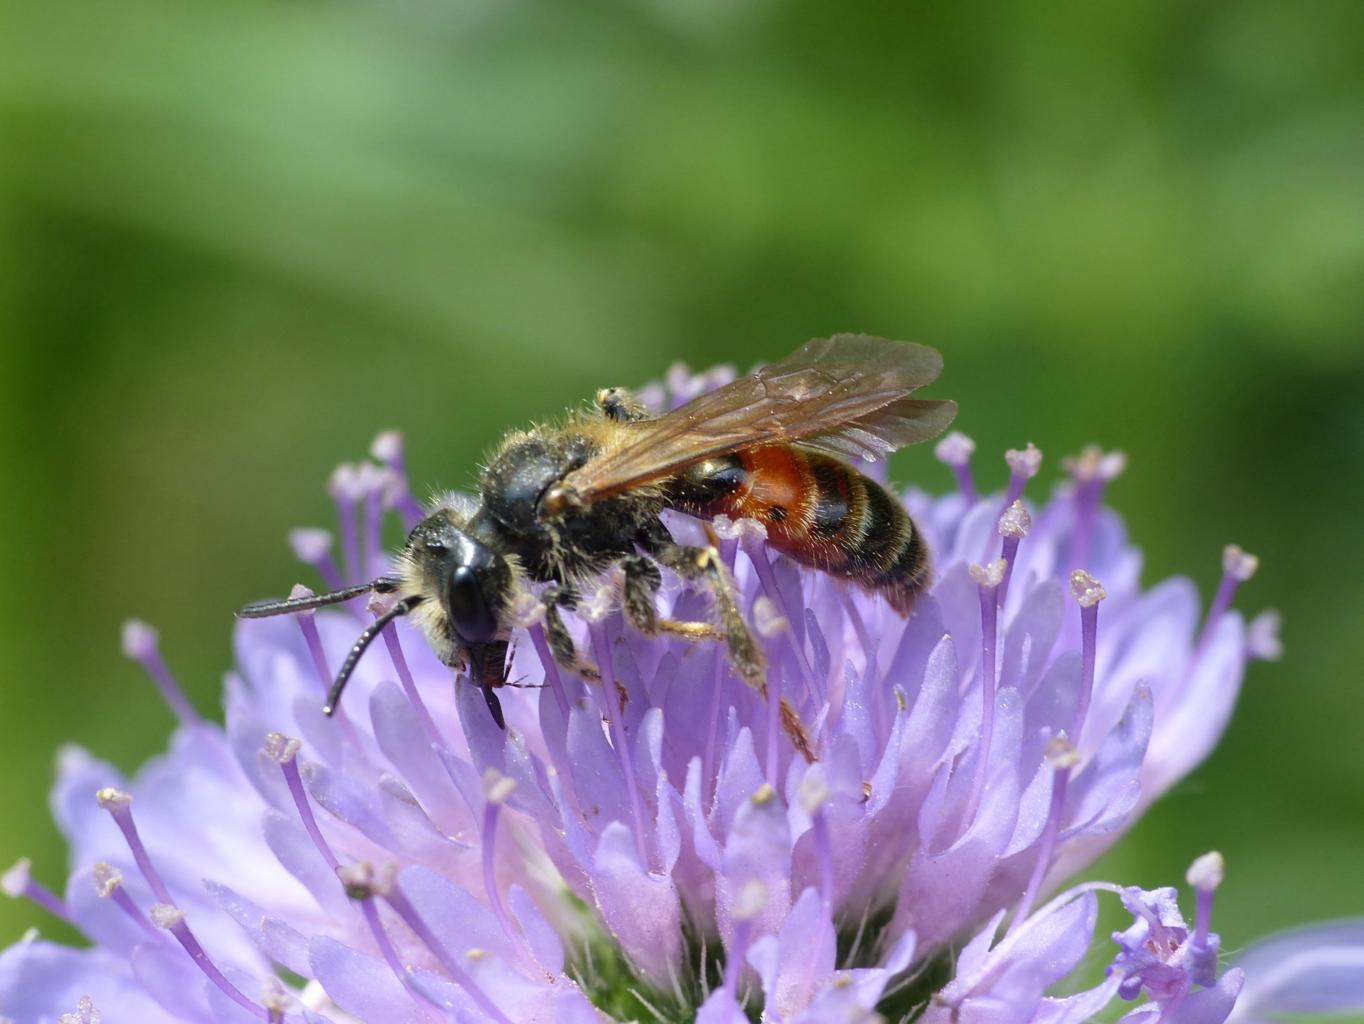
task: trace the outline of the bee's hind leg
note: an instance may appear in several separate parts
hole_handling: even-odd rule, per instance
[[[732,582],[715,548],[679,545],[669,539],[657,542],[652,551],[654,557],[685,580],[703,582],[711,593],[719,628],[705,623],[674,623],[684,635],[721,637],[726,644],[731,661],[739,675],[760,693],[766,695],[767,687],[763,654],[739,609]],[[807,761],[815,760],[809,735],[794,708],[783,696],[780,703],[781,724],[796,748]],[[690,632],[698,627],[708,630],[705,634]]]

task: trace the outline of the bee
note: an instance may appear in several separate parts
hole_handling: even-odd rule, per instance
[[[733,584],[715,548],[677,543],[660,517],[668,509],[699,518],[753,518],[765,524],[768,545],[806,566],[840,577],[884,599],[903,616],[930,581],[930,560],[923,538],[899,501],[847,460],[872,459],[939,434],[955,417],[955,402],[908,397],[940,375],[941,355],[932,348],[852,333],[811,340],[791,355],[660,415],[653,415],[627,389],[603,388],[590,411],[573,415],[561,427],[532,429],[507,435],[482,471],[477,496],[439,501],[411,532],[391,574],[327,594],[246,606],[237,615],[257,617],[304,611],[371,593],[394,595],[394,603],[359,635],[336,676],[324,710],[332,715],[361,655],[384,627],[399,616],[410,616],[444,664],[469,671],[499,728],[506,725],[496,690],[505,684],[511,601],[520,583],[540,583],[546,635],[556,663],[591,680],[599,677],[596,668],[580,656],[559,612],[574,607],[579,585],[611,569],[619,572],[622,611],[635,630],[722,641],[739,677],[765,691],[763,655],[739,609]],[[690,622],[661,617],[655,598],[662,581],[660,566],[709,591],[714,621]],[[813,757],[796,712],[783,702],[782,723],[802,755]]]

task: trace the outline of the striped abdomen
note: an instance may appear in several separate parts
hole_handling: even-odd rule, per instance
[[[899,502],[876,483],[837,459],[793,446],[779,445],[751,449],[697,463],[673,480],[668,487],[668,506],[701,517],[753,518],[765,523],[769,544],[801,563],[844,578],[883,595],[898,612],[908,614],[916,595],[930,583],[929,555],[916,527]]]

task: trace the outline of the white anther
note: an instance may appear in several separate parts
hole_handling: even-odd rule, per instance
[[[1075,747],[1063,734],[1051,739],[1045,749],[1044,756],[1050,766],[1057,771],[1070,769],[1078,765],[1080,758],[1078,752]]]
[[[1043,457],[1042,452],[1030,441],[1024,450],[1011,449],[1006,452],[1005,459],[1013,475],[1025,479],[1031,479],[1039,472]]]
[[[960,431],[952,431],[937,443],[934,450],[936,458],[949,466],[958,467],[966,466],[975,450],[976,446],[974,441]]]
[[[288,600],[298,600],[310,598],[315,596],[315,591],[301,583],[297,583],[291,589],[288,596]]]
[[[29,887],[31,876],[31,860],[27,858],[21,858],[0,877],[0,891],[13,898],[22,897]]]
[[[150,910],[150,918],[157,927],[167,930],[171,930],[181,925],[185,917],[184,912],[174,905],[166,903],[155,903]]]
[[[357,490],[361,497],[386,490],[389,486],[392,478],[392,472],[386,467],[377,465],[373,463],[366,462],[358,465],[355,475]]]
[[[484,948],[480,947],[472,947],[466,951],[465,957],[471,960],[477,962],[486,958],[488,954]]]
[[[102,1014],[94,1005],[89,996],[83,996],[79,999],[76,1013],[63,1013],[58,1019],[58,1024],[101,1024]]]
[[[816,766],[805,773],[797,789],[795,796],[797,802],[808,814],[813,815],[822,808],[832,795],[832,791],[825,781],[822,771]]]
[[[329,495],[335,499],[340,500],[356,501],[364,496],[357,467],[353,464],[344,463],[336,467],[329,479],[327,487]]]
[[[685,363],[680,361],[673,364],[666,373],[665,378],[668,389],[674,399],[684,401],[689,400],[701,392],[702,388],[701,380],[693,375],[689,366]]]
[[[404,442],[403,434],[397,430],[387,430],[378,434],[373,441],[369,450],[370,456],[388,465],[403,458]]]
[[[979,586],[986,588],[998,587],[1002,583],[1007,567],[1007,561],[1002,558],[993,561],[984,566],[977,564],[970,564],[969,571],[972,578]]]
[[[714,518],[711,523],[716,536],[723,540],[749,541],[759,542],[767,540],[767,531],[765,525],[755,518],[742,518],[735,520],[727,516],[722,515]]]
[[[735,900],[732,912],[733,918],[738,921],[750,920],[760,914],[766,908],[768,897],[768,889],[766,885],[756,880],[751,880],[742,886]]]
[[[1124,473],[1127,463],[1127,454],[1117,450],[1106,453],[1097,445],[1092,444],[1085,447],[1079,455],[1068,457],[1063,460],[1063,467],[1075,478],[1082,481],[1099,480],[1108,483]]]
[[[789,629],[789,622],[778,610],[776,604],[765,595],[760,595],[755,601],[753,608],[753,625],[758,634],[766,639],[770,639]]]
[[[269,1012],[281,1015],[290,1010],[294,1004],[293,998],[283,986],[279,979],[274,977],[268,977],[262,987],[262,1005]]]
[[[393,885],[395,874],[393,865],[388,864],[378,871],[369,862],[359,862],[338,867],[336,873],[350,898],[362,898],[366,896],[382,895],[390,891]]]
[[[1248,581],[1257,571],[1259,563],[1259,557],[1246,552],[1236,544],[1228,544],[1223,551],[1223,569],[1226,574],[1241,582]]]
[[[1003,537],[1021,539],[1027,536],[1030,531],[1032,524],[1031,517],[1021,500],[1015,500],[1004,512],[1001,516],[998,523],[998,532]]]
[[[1218,851],[1211,851],[1197,858],[1186,872],[1186,880],[1194,889],[1206,892],[1211,892],[1220,886],[1225,876],[1225,859]]]
[[[1072,595],[1082,608],[1090,608],[1106,598],[1106,591],[1100,582],[1085,570],[1077,569],[1072,572],[1070,579],[1070,584]]]
[[[1262,660],[1277,660],[1282,656],[1283,646],[1280,636],[1281,616],[1277,610],[1272,608],[1264,610],[1251,621],[1247,628],[1246,650],[1250,656]]]
[[[760,807],[765,806],[772,802],[776,795],[776,791],[772,785],[768,783],[762,783],[755,791],[751,798],[754,805]]]
[[[278,732],[272,731],[265,736],[263,750],[267,757],[281,764],[286,764],[294,761],[301,747],[301,741]]]
[[[128,806],[132,801],[132,795],[115,787],[105,787],[97,791],[96,796],[97,802],[101,808],[110,809],[121,806]]]
[[[110,898],[119,888],[123,883],[123,874],[120,869],[103,861],[99,861],[94,865],[92,874],[95,891],[100,898]]]
[[[146,623],[136,619],[131,619],[124,622],[122,629],[122,653],[129,659],[142,660],[156,653],[159,639],[159,633]]]
[[[485,771],[482,779],[485,798],[489,803],[498,804],[503,804],[517,788],[516,780],[490,767]]]
[[[720,364],[698,375],[703,387],[707,392],[731,383],[737,377],[737,369],[731,364]]]
[[[397,595],[372,592],[366,602],[366,610],[370,613],[377,616],[387,613],[397,602]]]
[[[327,530],[315,528],[302,528],[289,531],[288,542],[296,557],[305,564],[312,565],[320,562],[329,555],[333,542],[332,534]]]

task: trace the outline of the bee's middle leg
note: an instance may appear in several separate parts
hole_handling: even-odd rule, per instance
[[[623,574],[623,609],[627,619],[635,629],[648,635],[664,632],[696,640],[705,639],[723,639],[724,634],[709,622],[683,621],[659,616],[655,600],[662,581],[658,564],[651,558],[637,554],[623,557],[617,564]]]

